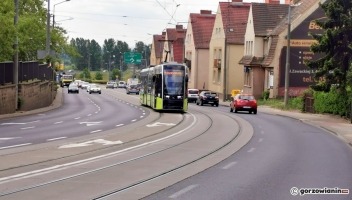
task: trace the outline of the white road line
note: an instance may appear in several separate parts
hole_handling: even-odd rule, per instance
[[[264,131],[262,129],[261,134],[264,134]]]
[[[103,131],[101,130],[96,130],[94,131],[89,132],[91,133],[95,133]]]
[[[250,153],[252,152],[255,151],[256,148],[252,148],[246,152]]]
[[[228,169],[235,165],[236,164],[238,163],[236,162],[232,162],[228,164],[221,168],[224,169]]]
[[[143,118],[145,116],[140,116],[140,118]]]
[[[147,114],[143,112],[142,114],[144,115]]]
[[[21,137],[9,137],[7,138],[0,138],[0,142],[2,140],[8,140],[20,138]]]
[[[97,112],[99,111],[95,112],[95,114],[99,113]]]
[[[93,114],[89,114],[87,115],[88,117],[92,115]]]
[[[49,139],[46,141],[52,141],[68,138],[66,137],[60,137],[56,138]]]
[[[5,149],[17,147],[29,145],[32,143],[23,143],[25,144],[21,144],[10,146],[0,147],[0,150]]]
[[[28,127],[20,128],[23,130],[31,129],[35,128],[33,125],[32,127]]]
[[[265,139],[261,138],[258,140],[259,143],[263,141]]]
[[[120,124],[116,125],[116,127],[119,127],[125,125],[123,124]]]
[[[197,187],[199,186],[196,184],[195,185],[191,185],[173,194],[169,196],[170,197],[168,198],[175,199],[188,192]]]
[[[62,121],[58,121],[60,122],[56,122],[53,124],[60,124],[64,122]]]
[[[76,120],[82,118],[80,117],[75,117],[77,118],[73,118]]]
[[[137,121],[137,119],[133,119],[133,120],[130,121],[133,122]]]

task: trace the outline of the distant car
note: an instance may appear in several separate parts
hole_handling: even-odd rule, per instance
[[[89,84],[90,83],[82,81],[79,87],[82,89],[87,89],[87,88]]]
[[[90,88],[93,86],[98,86],[95,84],[89,84],[87,87],[87,92],[90,92]]]
[[[208,91],[202,91],[199,95],[198,99],[196,100],[196,104],[199,105],[203,106],[205,104],[209,104],[213,106],[217,106],[218,108],[219,104],[219,100],[218,95],[216,92]]]
[[[101,94],[101,88],[99,86],[95,85],[91,85],[89,89],[89,94],[93,93],[97,93]]]
[[[249,94],[238,94],[232,97],[231,96],[230,111],[230,112],[234,112],[236,113],[239,111],[247,111],[250,113],[258,114],[257,113],[257,102],[254,96]]]
[[[188,102],[196,102],[199,96],[199,90],[197,89],[188,89],[188,96],[187,94],[188,98]]]
[[[134,93],[138,95],[140,91],[140,87],[137,86],[139,85],[130,85],[126,87],[126,94]]]
[[[126,88],[126,82],[124,81],[119,81],[118,84],[118,88]]]
[[[77,84],[71,83],[68,87],[68,93],[79,93],[79,89]]]
[[[107,81],[106,88],[106,89],[111,88],[112,89],[117,88],[117,83],[113,81],[109,81],[108,83]]]

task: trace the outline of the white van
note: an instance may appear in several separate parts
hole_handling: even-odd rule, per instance
[[[188,102],[196,102],[199,96],[199,90],[197,89],[188,89],[187,95],[188,97]]]

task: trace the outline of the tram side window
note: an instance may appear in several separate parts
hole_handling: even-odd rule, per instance
[[[161,97],[162,89],[162,78],[160,77],[162,77],[159,73],[157,76],[156,74],[155,85],[156,96]]]

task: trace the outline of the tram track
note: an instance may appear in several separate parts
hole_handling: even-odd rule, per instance
[[[171,128],[163,132],[164,137],[147,142],[146,140],[152,139],[158,135],[153,135],[148,138],[144,138],[140,146],[135,146],[135,148],[128,149],[128,151],[118,152],[114,155],[112,154],[103,159],[109,158],[111,160],[120,154],[130,153],[133,155],[129,159],[121,158],[121,161],[114,162],[79,173],[75,173],[64,177],[42,182],[43,183],[34,184],[0,193],[0,197],[10,197],[10,199],[15,199],[22,194],[28,196],[24,193],[36,194],[40,194],[39,191],[43,190],[48,191],[49,188],[55,188],[55,185],[61,184],[59,185],[75,182],[84,182],[85,179],[91,179],[88,177],[103,177],[111,171],[118,171],[124,168],[125,164],[127,169],[137,162],[151,162],[159,157],[162,157],[169,153],[180,151],[202,141],[207,141],[203,138],[210,137],[214,134],[214,123],[213,112],[206,112],[198,110],[192,114],[195,120],[185,128],[176,133],[172,134],[175,130]],[[241,135],[242,125],[237,119],[226,115],[227,120],[235,123],[238,128],[224,141],[209,150],[204,151],[192,159],[184,160],[173,166],[169,166],[162,170],[138,178],[125,184],[116,184],[121,186],[102,192],[103,191],[94,192],[91,198],[94,199],[103,199],[113,197],[115,200],[116,195],[127,192],[132,189],[143,186],[143,185],[179,172],[185,168],[195,164],[200,161],[206,159],[228,147]],[[203,125],[201,131],[189,130],[198,125]],[[171,136],[177,138],[178,142],[168,142]],[[180,126],[185,126],[185,118],[181,121]],[[162,148],[154,148],[158,142]],[[205,121],[208,123],[200,123],[199,120]],[[177,157],[182,157],[182,152],[179,152],[180,155]],[[197,133],[185,135],[190,132]],[[181,139],[180,135],[186,136]],[[203,124],[207,124],[206,128]],[[148,153],[144,152],[148,149]],[[198,118],[195,117],[196,114]]]

